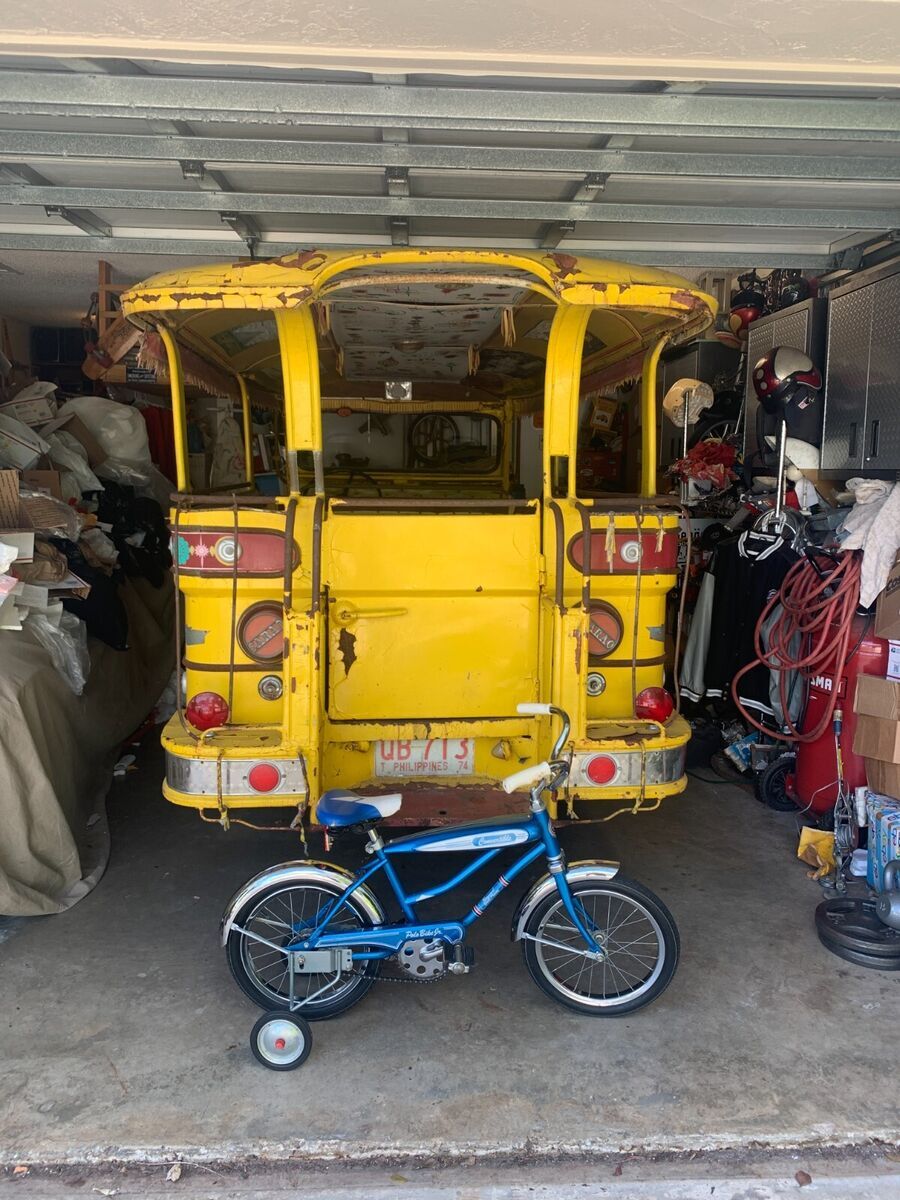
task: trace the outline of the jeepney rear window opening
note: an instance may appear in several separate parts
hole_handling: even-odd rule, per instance
[[[304,371],[302,356],[293,365],[272,309],[200,308],[162,319],[180,343],[191,424],[216,425],[221,407],[205,414],[205,401],[220,380],[230,377],[235,419],[241,424],[241,402],[235,381],[251,393],[254,467],[231,486],[252,490],[261,470],[256,448],[266,442],[269,450],[261,471],[277,474],[279,490],[307,493],[324,484],[325,495],[538,497],[542,492],[541,459],[546,354],[558,300],[548,287],[524,270],[470,267],[454,270],[422,263],[402,267],[374,262],[331,278],[307,298],[318,363],[322,452],[285,452],[284,370]],[[656,311],[597,305],[584,334],[577,460],[567,462],[567,475],[576,494],[586,496],[630,490],[637,481],[630,467],[634,404],[609,389],[638,374]],[[192,479],[192,491],[226,491],[229,480],[210,477],[202,487]],[[300,409],[293,419],[307,425]],[[562,494],[562,479],[550,491]]]

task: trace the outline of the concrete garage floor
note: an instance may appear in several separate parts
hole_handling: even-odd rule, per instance
[[[216,937],[220,911],[236,886],[262,866],[296,855],[292,836],[233,829],[228,835],[159,799],[160,751],[151,745],[140,755],[138,771],[115,785],[109,802],[114,851],[108,874],[93,894],[62,916],[14,923],[0,949],[0,1163],[77,1162],[92,1159],[171,1160],[176,1153],[213,1163],[258,1156],[368,1160],[465,1160],[467,1156],[691,1151],[895,1142],[900,1129],[894,1063],[900,977],[848,965],[830,955],[817,941],[811,917],[820,892],[794,857],[796,821],[764,810],[739,786],[698,782],[655,814],[563,833],[570,857],[622,857],[627,872],[660,892],[680,924],[684,955],[676,979],[658,1004],[633,1017],[606,1021],[577,1016],[553,1004],[533,985],[507,932],[516,896],[504,896],[474,932],[476,967],[470,975],[429,986],[383,984],[343,1018],[314,1025],[314,1053],[300,1071],[277,1075],[255,1065],[246,1043],[256,1011],[232,982]],[[480,879],[465,900],[478,899]]]

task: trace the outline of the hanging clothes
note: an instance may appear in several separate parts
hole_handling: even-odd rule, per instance
[[[710,633],[715,597],[715,576],[708,569],[703,575],[696,604],[693,613],[681,667],[680,680],[680,692],[682,696],[696,702],[700,701],[706,693],[705,670],[710,638]]]
[[[779,590],[786,574],[798,556],[783,539],[749,530],[732,539],[719,543],[710,569],[716,580],[705,670],[706,696],[714,698],[729,696],[732,679],[738,670],[756,657],[754,640],[756,624],[766,604]],[[770,670],[761,663],[741,680],[741,700],[749,708],[769,716],[774,716],[770,700]]]

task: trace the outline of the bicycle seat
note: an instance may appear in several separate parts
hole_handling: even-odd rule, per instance
[[[345,827],[377,822],[394,814],[400,810],[402,802],[402,795],[398,793],[385,794],[380,796],[361,796],[351,791],[343,789],[331,789],[322,794],[317,804],[316,813],[319,823],[330,828]]]

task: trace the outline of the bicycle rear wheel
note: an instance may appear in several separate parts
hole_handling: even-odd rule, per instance
[[[282,948],[301,940],[302,930],[314,928],[319,915],[341,890],[325,882],[313,884],[275,884],[249,900],[237,915],[226,944],[226,957],[235,980],[249,998],[266,1010],[288,1010],[290,1006],[288,959]],[[294,974],[295,1000],[312,997],[299,1011],[308,1020],[324,1019],[340,1014],[362,999],[372,986],[380,968],[380,961],[372,960],[361,964],[358,971],[346,972],[336,978],[321,974]],[[371,928],[371,921],[353,896],[328,925],[329,932],[345,932]],[[266,941],[259,941],[247,934],[257,934]]]
[[[667,908],[652,892],[637,883],[618,876],[612,881],[579,880],[570,885],[574,898],[581,907],[583,919],[607,954],[603,962],[593,959],[556,890],[533,911],[524,929],[523,952],[528,971],[541,989],[559,1003],[578,1012],[596,1016],[616,1016],[634,1012],[658,998],[671,981],[677,966],[680,948],[677,926]]]

